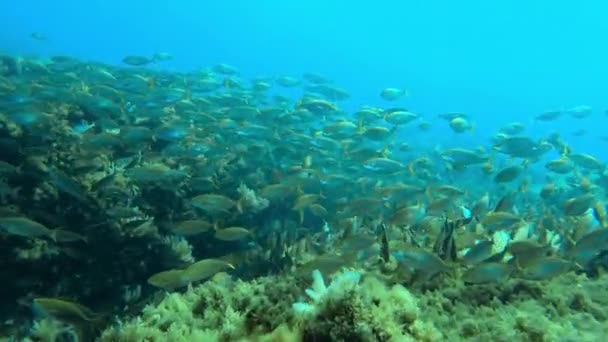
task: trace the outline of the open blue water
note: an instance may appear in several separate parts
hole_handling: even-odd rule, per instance
[[[377,94],[385,87],[406,87],[412,96],[397,102],[437,123],[431,132],[439,142],[476,145],[485,143],[500,125],[518,120],[528,125],[528,133],[537,136],[558,130],[577,151],[597,154],[605,159],[607,143],[597,137],[607,135],[605,110],[607,105],[605,82],[608,78],[608,50],[606,46],[608,2],[602,1],[542,1],[538,0],[458,1],[441,0],[395,1],[294,1],[263,0],[255,1],[176,1],[108,0],[102,1],[34,0],[6,1],[0,1],[0,50],[14,54],[46,56],[60,54],[119,64],[124,56],[131,54],[149,55],[160,50],[174,54],[175,59],[161,67],[179,70],[191,70],[223,62],[236,66],[245,77],[264,75],[300,75],[307,70],[324,74],[351,92],[352,97],[343,107],[353,110],[364,104],[386,105]],[[556,122],[534,123],[531,117],[545,110],[571,107],[588,104],[594,108],[593,116],[582,121],[566,117]],[[436,119],[437,114],[457,111],[471,115],[477,126],[475,134],[455,136],[444,121]],[[570,132],[587,128],[587,136],[573,139]],[[34,31],[49,37],[47,41],[36,41],[29,36]],[[419,135],[414,129],[406,139],[415,140],[428,135]]]

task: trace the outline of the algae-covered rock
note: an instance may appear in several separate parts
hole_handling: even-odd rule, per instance
[[[365,277],[361,282],[359,273],[349,271],[338,274],[328,287],[319,276],[312,288],[306,291],[313,300],[312,304],[299,303],[315,307],[310,314],[305,315],[292,307],[303,290],[297,287],[295,279],[290,277],[264,277],[247,282],[220,277],[194,288],[189,288],[184,294],[174,293],[167,294],[159,304],[147,306],[139,316],[103,331],[101,341],[280,341],[320,341],[441,341],[445,338],[431,323],[423,319],[415,298],[407,289],[400,285],[389,287],[373,276]]]
[[[592,279],[573,274],[566,274],[544,282],[537,282],[513,279],[499,284],[465,285],[458,281],[452,280],[445,283],[445,288],[418,297],[420,308],[428,319],[434,323],[439,331],[450,337],[451,341],[596,341],[597,337],[608,333],[606,297],[608,290],[601,288],[608,278]]]
[[[284,326],[280,332],[275,331],[285,322],[292,321],[291,305],[294,301],[297,289],[292,278],[264,277],[247,282],[238,280],[234,281],[225,276],[216,276],[214,279],[194,288],[190,287],[185,293],[168,293],[159,304],[146,306],[140,316],[107,329],[102,334],[101,341],[196,341],[236,341],[243,338],[257,336],[261,338],[265,334],[287,334]]]
[[[460,280],[448,278],[439,281],[432,290],[408,289],[399,284],[387,284],[369,272],[341,271],[327,284],[319,272],[315,274],[313,283],[301,284],[290,276],[263,277],[249,281],[233,280],[225,276],[219,276],[197,287],[190,288],[184,293],[168,293],[158,305],[148,305],[139,316],[106,329],[102,334],[101,341],[339,341],[594,341],[597,337],[608,333],[608,291],[605,286],[607,276],[591,280],[579,275],[567,274],[542,282],[514,279],[501,283],[466,285]]]
[[[374,276],[365,277],[361,282],[359,273],[347,271],[337,275],[327,288],[317,272],[313,273],[313,287],[305,292],[314,300],[307,310],[304,303],[295,303],[294,310],[304,317],[297,322],[301,329],[305,340],[318,341],[324,340],[339,341],[435,341],[442,340],[443,336],[435,329],[433,325],[423,321],[415,298],[407,289],[399,284],[389,287]]]

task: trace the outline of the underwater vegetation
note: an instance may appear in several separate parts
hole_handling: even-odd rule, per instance
[[[1,341],[593,341],[608,333],[608,225],[605,206],[608,177],[605,163],[586,151],[574,151],[558,133],[539,138],[524,134],[526,127],[517,121],[499,129],[483,147],[409,145],[411,141],[428,139],[430,125],[446,125],[454,135],[473,133],[476,122],[465,113],[422,114],[393,104],[409,95],[406,89],[388,87],[378,92],[385,107],[365,106],[352,113],[340,107],[351,95],[325,76],[313,73],[242,79],[236,67],[224,64],[192,72],[168,72],[152,66],[172,57],[161,53],[150,56],[126,56],[121,67],[63,56],[41,59],[0,55],[0,273],[5,282],[0,294]],[[590,107],[578,106],[567,110],[542,112],[534,119],[542,123],[568,115],[581,121],[592,115]],[[298,92],[297,99],[282,94]]]

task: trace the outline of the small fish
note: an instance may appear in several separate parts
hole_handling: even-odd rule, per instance
[[[584,266],[601,252],[608,250],[608,229],[604,228],[597,229],[585,235],[578,239],[571,253],[576,262]]]
[[[442,185],[433,190],[439,194],[450,198],[465,195],[466,193],[465,191],[455,186],[449,185]]]
[[[76,302],[68,301],[63,299],[53,298],[35,298],[33,301],[35,307],[46,315],[62,321],[70,322],[76,320],[90,322],[97,320],[102,316],[98,315],[88,308]]]
[[[437,238],[433,247],[433,252],[439,256],[439,258],[445,261],[455,261],[457,257],[457,253],[454,235],[455,230],[461,225],[461,221],[449,221],[446,217],[441,231]]]
[[[324,196],[316,194],[302,194],[296,198],[292,210],[299,212],[300,223],[304,222],[304,209],[307,208],[324,198]]]
[[[190,133],[190,129],[186,127],[175,127],[170,125],[166,125],[159,128],[154,135],[158,139],[166,141],[179,141],[187,137]]]
[[[33,32],[35,33],[31,33],[30,37],[35,40],[40,41],[44,41],[48,40],[48,37],[45,35],[39,32]]]
[[[517,266],[524,268],[531,264],[535,263],[539,259],[547,256],[551,249],[550,245],[539,245],[538,243],[526,240],[522,241],[515,241],[510,243],[507,248],[507,252],[513,256],[514,263],[516,261]]]
[[[84,203],[89,202],[90,199],[84,189],[81,185],[59,169],[53,168],[49,170],[49,177],[51,181],[56,187],[58,191],[65,193],[80,201]]]
[[[154,137],[153,131],[148,128],[140,126],[127,126],[120,129],[120,136],[122,140],[126,143],[130,144],[134,144],[153,141]]]
[[[493,248],[493,241],[484,240],[476,244],[472,247],[468,249],[461,259],[467,264],[478,264],[484,262],[492,256]]]
[[[195,197],[191,199],[192,206],[205,212],[210,215],[227,214],[231,209],[235,207],[237,203],[233,200],[225,196],[216,194],[204,194]]]
[[[572,153],[568,155],[568,158],[578,166],[590,170],[602,171],[605,169],[605,165],[596,157],[588,154]]]
[[[501,211],[499,212],[494,212],[490,213],[483,217],[481,223],[485,226],[489,228],[500,227],[507,228],[505,227],[510,227],[517,223],[521,222],[523,220],[518,215],[512,214],[508,212]]]
[[[81,341],[91,341],[94,339],[93,335],[95,328],[104,323],[105,316],[94,312],[90,309],[79,303],[57,298],[33,298],[33,307],[35,312],[38,312],[53,319],[72,325],[76,331],[76,340]]]
[[[288,76],[282,76],[275,79],[275,82],[279,85],[283,87],[288,88],[295,87],[301,84],[300,80],[296,78]]]
[[[537,260],[524,268],[521,276],[526,279],[533,280],[544,280],[549,279],[569,271],[573,268],[573,264],[570,261],[555,257],[546,257]]]
[[[593,207],[592,214],[595,219],[599,224],[601,229],[602,228],[608,228],[608,216],[605,205],[602,202],[598,201]]]
[[[376,237],[371,235],[365,234],[361,234],[357,233],[359,234],[354,234],[350,236],[343,240],[340,249],[344,254],[348,254],[357,253],[370,247],[376,243]]]
[[[175,270],[170,270],[164,271],[154,274],[148,278],[147,282],[151,285],[157,287],[167,290],[172,290],[186,286],[190,283],[184,275],[184,270],[173,269]]]
[[[422,131],[429,131],[432,126],[430,122],[423,120],[418,124],[418,128]]]
[[[325,76],[318,73],[310,72],[305,72],[302,76],[304,80],[310,83],[317,84],[324,84],[331,83],[331,80],[329,79]]]
[[[95,123],[94,122],[89,124],[89,123],[84,120],[82,120],[76,124],[72,126],[72,130],[73,134],[77,135],[81,135],[86,132],[95,127]]]
[[[515,191],[511,191],[503,196],[497,203],[495,209],[494,207],[494,212],[498,213],[499,212],[508,212],[512,211],[515,203],[517,193]]]
[[[382,90],[380,94],[381,98],[387,101],[394,101],[403,97],[409,96],[408,91],[404,89],[394,88],[390,88],[390,87]]]
[[[149,64],[153,62],[153,60],[149,58],[144,56],[134,55],[130,55],[122,59],[122,62],[128,65],[135,66],[144,66]]]
[[[581,105],[574,107],[567,110],[567,113],[572,117],[576,119],[580,119],[585,118],[591,116],[591,115],[593,111],[592,107],[591,107],[587,105]]]
[[[222,63],[216,65],[211,69],[216,72],[223,75],[228,75],[228,76],[232,75],[236,75],[239,71],[233,66],[228,64]]]
[[[494,182],[499,183],[507,183],[512,181],[516,179],[521,173],[523,169],[519,166],[511,166],[503,169],[498,172],[494,178]]]
[[[264,198],[266,198],[272,201],[279,201],[284,199],[290,196],[294,193],[294,187],[287,184],[282,184],[271,184],[266,186],[259,190],[259,194]]]
[[[247,230],[246,228],[240,227],[227,227],[229,228],[224,228],[216,230],[214,237],[219,240],[226,241],[236,241],[244,239],[252,235],[251,231]]]
[[[19,168],[9,163],[4,161],[0,161],[0,175],[3,176],[8,176],[18,172]]]
[[[427,208],[426,208],[428,213],[435,214],[439,214],[443,213],[447,211],[453,206],[453,202],[451,198],[442,196],[428,203]]]
[[[566,201],[563,206],[564,212],[567,216],[579,216],[584,214],[589,208],[593,206],[596,200],[595,195],[591,194],[586,194],[580,196],[571,198]]]
[[[14,216],[16,217],[6,217],[0,218],[0,230],[3,230],[10,234],[29,238],[52,237],[52,230],[41,224],[26,217]]]
[[[395,110],[397,111],[388,112],[384,117],[385,121],[391,124],[397,125],[401,125],[406,124],[415,120],[419,118],[419,115],[405,110]]]
[[[311,205],[307,208],[310,210],[312,214],[320,218],[324,219],[328,217],[329,213],[323,206],[317,203]]]
[[[9,114],[10,119],[19,125],[25,127],[30,127],[38,125],[48,121],[49,117],[48,114],[37,111],[29,110],[23,110],[21,111],[16,111]]]
[[[386,263],[388,263],[390,259],[390,252],[388,236],[386,226],[383,222],[380,224],[381,246],[380,253],[382,260]]]
[[[553,183],[548,183],[544,185],[539,194],[541,198],[546,199],[544,200],[551,198],[555,191],[555,184]]]
[[[377,158],[373,158],[369,159],[364,162],[364,168],[371,171],[378,173],[387,174],[396,173],[401,171],[405,171],[406,169],[405,165],[397,161],[387,158],[379,157]]]
[[[91,190],[94,192],[103,191],[105,190],[113,184],[116,178],[117,173],[115,170],[114,172],[104,177],[103,177],[91,185]]]
[[[549,111],[545,112],[536,116],[535,119],[538,121],[552,121],[557,119],[562,116],[563,113],[560,111]]]
[[[469,209],[463,205],[459,206],[462,215],[464,219],[472,219],[473,217],[473,211],[470,209]]]
[[[136,182],[141,183],[155,183],[176,184],[188,178],[188,174],[182,170],[172,169],[162,164],[153,164],[144,166],[131,168],[126,173],[127,176]]]
[[[186,268],[183,272],[183,279],[189,282],[195,282],[209,278],[219,272],[222,272],[228,269],[236,269],[233,265],[223,260],[217,259],[203,259],[193,264]]]
[[[404,263],[408,267],[426,274],[430,277],[435,274],[448,271],[449,267],[435,254],[421,248],[411,247],[399,250],[392,253],[396,260]]]
[[[389,218],[389,223],[394,225],[409,224],[416,224],[425,217],[426,213],[426,209],[423,205],[419,203],[419,204],[407,206],[402,208],[397,209]]]
[[[483,196],[476,201],[471,210],[472,213],[476,219],[477,220],[479,220],[479,217],[486,215],[490,208],[490,204],[489,193],[485,193]]]
[[[572,172],[574,169],[574,164],[567,157],[563,157],[558,159],[547,162],[545,165],[546,168],[551,171],[560,174],[566,174]]]
[[[179,235],[188,236],[196,235],[207,232],[213,228],[213,224],[207,221],[198,219],[191,220],[187,220],[181,221],[176,223],[170,228],[172,232]]]
[[[320,270],[323,274],[327,276],[333,274],[338,271],[346,265],[350,260],[341,255],[321,255],[312,260],[309,261],[300,266],[296,270],[296,275],[299,277],[308,277],[312,271],[316,269]]]
[[[138,216],[140,213],[138,210],[133,208],[120,206],[116,206],[107,209],[106,214],[113,218],[118,219],[122,219],[134,217]]]
[[[173,55],[169,53],[165,52],[157,52],[153,54],[152,59],[154,61],[169,61],[173,59]]]
[[[469,122],[468,120],[462,117],[457,117],[455,118],[454,118],[449,121],[449,125],[452,130],[457,133],[463,133],[468,131],[472,133],[474,133],[475,125],[470,123]]]
[[[80,234],[74,232],[61,229],[55,229],[53,230],[52,230],[50,235],[53,240],[59,243],[66,243],[80,241],[87,243],[88,241],[86,237]]]
[[[500,132],[510,135],[516,135],[522,133],[525,129],[525,127],[522,123],[518,122],[513,122],[503,126],[500,130]]]
[[[292,209],[295,210],[299,210],[309,206],[324,198],[325,197],[319,194],[302,194],[295,199],[295,201],[294,205]]]
[[[324,133],[332,138],[339,139],[343,139],[348,138],[356,133],[359,129],[358,125],[350,121],[346,120],[342,120],[325,128]]]
[[[587,134],[587,130],[585,129],[579,129],[572,132],[571,135],[575,137],[581,137],[586,135]]]
[[[385,127],[379,126],[372,126],[374,127],[369,127],[365,129],[365,131],[361,134],[365,137],[371,140],[378,141],[382,141],[388,138],[394,131]]]
[[[475,266],[465,272],[462,279],[465,283],[474,284],[495,283],[499,283],[505,280],[514,272],[515,268],[514,266],[507,264],[493,262],[489,263],[482,263]]]

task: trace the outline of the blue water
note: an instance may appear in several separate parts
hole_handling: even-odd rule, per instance
[[[309,70],[326,75],[353,95],[342,107],[352,110],[363,104],[386,105],[377,94],[385,87],[406,87],[412,95],[393,104],[405,106],[433,121],[442,112],[463,112],[471,115],[477,126],[475,134],[455,136],[441,120],[430,133],[442,144],[484,144],[500,125],[513,121],[520,121],[528,125],[530,134],[537,136],[558,130],[576,150],[607,157],[605,150],[608,144],[597,137],[605,134],[606,82],[608,78],[608,52],[605,41],[608,31],[608,4],[604,1],[550,1],[546,0],[460,1],[439,0],[366,2],[313,0],[303,1],[262,0],[258,1],[154,1],[129,0],[114,1],[21,0],[0,2],[0,50],[16,54],[44,56],[60,54],[117,64],[128,54],[150,55],[158,51],[167,51],[176,57],[161,67],[177,70],[191,70],[223,62],[237,66],[245,77],[268,75],[299,75]],[[594,107],[594,115],[584,120],[563,119],[549,123],[534,123],[531,117],[545,110],[564,108],[585,104]],[[571,132],[577,129],[588,129],[588,136],[572,139]],[[37,41],[29,37],[33,31],[49,36],[47,41]],[[413,130],[402,139],[416,140],[429,136],[418,134]]]

